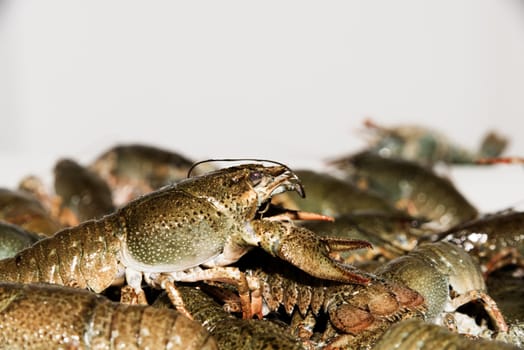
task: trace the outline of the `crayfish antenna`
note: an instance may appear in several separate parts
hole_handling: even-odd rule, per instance
[[[475,161],[475,164],[485,165],[498,164],[524,164],[524,158],[520,157],[494,157],[492,158],[481,158]]]

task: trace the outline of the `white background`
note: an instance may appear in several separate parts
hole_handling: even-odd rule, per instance
[[[36,174],[50,178],[53,165],[59,157],[71,157],[85,164],[116,143],[144,142],[176,151],[196,160],[212,157],[255,157],[279,160],[295,167],[320,167],[324,159],[353,152],[364,146],[364,140],[358,132],[366,116],[386,125],[413,123],[435,128],[459,144],[475,149],[486,131],[493,129],[511,138],[508,154],[524,157],[524,4],[523,0],[365,1],[190,1],[28,1],[0,0],[0,186],[14,187],[23,175]],[[524,199],[524,175],[522,165],[487,169],[456,168],[449,174],[459,187],[482,210],[498,210]]]

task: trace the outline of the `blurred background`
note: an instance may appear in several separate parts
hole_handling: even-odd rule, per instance
[[[61,157],[71,157],[82,163],[89,163],[105,150],[119,143],[145,143],[173,150],[195,160],[226,157],[254,157],[278,160],[294,167],[322,168],[324,160],[358,151],[366,145],[361,130],[366,117],[386,126],[417,124],[437,129],[457,143],[476,150],[484,134],[493,129],[510,139],[507,155],[524,156],[524,141],[521,136],[524,124],[524,8],[523,0],[399,1],[267,1],[261,2],[229,1],[174,2],[170,1],[28,1],[0,0],[0,187],[15,187],[21,177],[32,173],[50,179],[53,165]],[[524,168],[520,166],[498,166],[490,168],[454,167],[448,174],[466,196],[485,211],[498,210],[524,201]]]

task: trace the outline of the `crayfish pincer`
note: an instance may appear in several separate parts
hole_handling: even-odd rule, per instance
[[[356,269],[339,263],[330,258],[330,254],[340,250],[370,247],[366,241],[319,237],[306,229],[294,226],[290,219],[301,218],[300,213],[283,210],[274,215],[275,210],[268,210],[272,195],[286,191],[295,191],[303,195],[304,191],[299,178],[285,165],[265,166],[258,164],[246,164],[218,170],[199,176],[189,178],[136,199],[113,213],[58,232],[54,236],[40,241],[11,258],[0,261],[0,280],[20,282],[45,282],[90,289],[98,293],[125,277],[132,301],[146,303],[145,295],[141,287],[143,279],[149,286],[166,289],[173,303],[183,309],[180,299],[174,285],[175,281],[192,282],[202,280],[210,280],[236,283],[243,292],[246,309],[249,290],[246,279],[238,268],[228,267],[256,245],[316,277],[344,282],[366,284],[370,281]]]

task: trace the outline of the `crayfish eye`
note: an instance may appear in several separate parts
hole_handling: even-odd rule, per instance
[[[262,173],[258,171],[254,171],[249,174],[249,178],[251,182],[255,185],[257,185],[262,179],[263,175]]]

